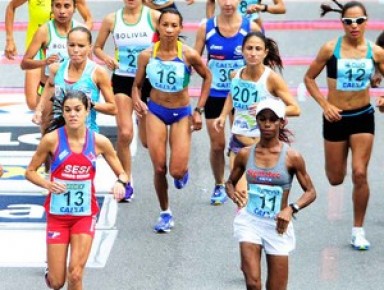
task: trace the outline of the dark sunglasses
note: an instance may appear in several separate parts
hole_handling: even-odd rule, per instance
[[[363,23],[367,20],[367,17],[365,16],[361,16],[363,17],[353,18],[342,18],[341,20],[343,24],[348,25],[353,25],[351,24],[355,23],[359,25]]]

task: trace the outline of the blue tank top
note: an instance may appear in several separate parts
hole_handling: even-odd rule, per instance
[[[293,176],[288,171],[285,163],[287,152],[289,145],[281,141],[282,145],[282,149],[276,165],[270,168],[261,168],[256,165],[254,159],[256,145],[252,146],[246,167],[246,177],[248,185],[248,201],[246,209],[249,213],[259,217],[274,218],[281,209],[282,199],[284,191],[291,188]]]
[[[188,86],[190,79],[191,70],[185,63],[183,59],[182,47],[182,43],[178,41],[177,46],[178,55],[175,59],[171,60],[162,60],[156,56],[159,48],[160,41],[156,42],[153,48],[152,55],[146,67],[146,71],[147,77],[151,83],[152,87],[160,91],[165,92],[175,93],[181,91]]]
[[[230,89],[231,82],[230,77],[232,71],[240,69],[244,65],[244,61],[242,53],[242,43],[244,38],[251,30],[251,23],[249,19],[243,18],[242,23],[237,33],[231,37],[225,37],[221,35],[218,27],[217,26],[217,17],[209,18],[206,24],[206,42],[205,40],[208,56],[208,66],[212,73],[212,83],[209,95],[213,97],[226,97]]]
[[[336,79],[336,89],[342,91],[360,91],[364,90],[369,87],[370,83],[371,76],[374,72],[375,68],[375,64],[373,58],[373,54],[371,45],[369,41],[367,41],[367,53],[365,58],[357,59],[351,59],[341,58],[341,49],[342,37],[339,37],[335,46],[334,52],[331,58],[326,62],[327,74],[328,78]]]
[[[53,105],[53,118],[57,118],[58,116],[62,115],[62,101],[64,97],[64,92],[71,90],[76,90],[84,92],[91,100],[95,103],[99,102],[100,96],[100,91],[98,87],[94,82],[92,78],[97,65],[94,61],[88,60],[85,68],[79,80],[73,83],[69,83],[67,80],[68,78],[68,74],[69,60],[65,60],[59,67],[54,79],[55,87],[55,95]],[[96,122],[97,112],[92,108],[87,118],[87,127],[95,132],[99,132],[99,128]]]

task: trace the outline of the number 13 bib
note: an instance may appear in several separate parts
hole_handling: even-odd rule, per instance
[[[54,215],[60,215],[83,216],[87,216],[91,215],[91,180],[77,181],[71,181],[65,180],[55,179],[56,182],[65,183],[67,188],[66,192],[58,194],[54,193],[51,193],[50,209],[50,213]]]

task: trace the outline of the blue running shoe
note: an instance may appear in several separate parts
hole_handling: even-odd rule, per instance
[[[187,184],[189,177],[189,172],[187,171],[183,177],[181,178],[183,179],[174,179],[174,186],[178,189],[182,189]]]
[[[127,202],[131,202],[134,197],[133,188],[134,187],[132,187],[130,182],[128,182],[125,188],[126,191],[125,194],[124,200]]]
[[[157,223],[154,227],[154,231],[158,233],[169,233],[174,226],[174,222],[172,214],[168,213],[161,213]]]
[[[215,187],[211,197],[211,205],[221,205],[225,203],[227,201],[228,197],[226,193],[225,188],[223,184],[219,184],[215,186]]]

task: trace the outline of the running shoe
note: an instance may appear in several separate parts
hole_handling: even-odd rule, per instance
[[[187,184],[189,177],[189,172],[187,171],[182,178],[183,179],[174,179],[174,186],[178,189],[182,189]]]
[[[47,286],[47,287],[51,289],[52,288],[49,280],[48,275],[49,272],[48,267],[46,267],[44,273],[45,282]]]
[[[126,185],[125,190],[126,190],[124,200],[127,202],[131,202],[134,197],[133,188],[130,182],[129,181]]]
[[[370,244],[370,243],[365,237],[365,232],[363,228],[358,228],[360,229],[354,229],[352,234],[351,243],[352,247],[356,250],[369,250]]]
[[[168,213],[161,213],[157,223],[154,227],[154,231],[158,233],[169,233],[174,226],[174,222],[172,214]]]
[[[211,205],[221,205],[225,203],[227,201],[228,197],[226,193],[225,188],[223,184],[219,184],[215,186],[215,187],[211,197]]]

